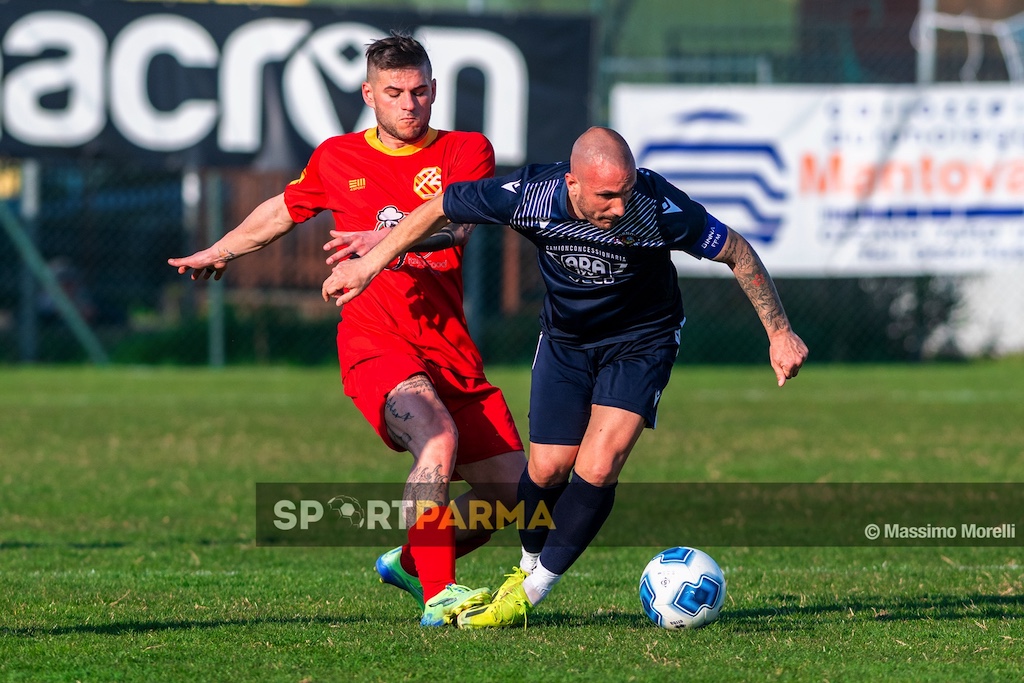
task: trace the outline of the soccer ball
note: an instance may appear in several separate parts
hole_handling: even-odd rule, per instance
[[[643,571],[639,588],[640,599],[644,612],[658,626],[667,629],[696,628],[709,624],[718,618],[725,598],[726,584],[724,574],[714,559],[700,550],[687,547],[675,547],[661,552],[650,561]]]

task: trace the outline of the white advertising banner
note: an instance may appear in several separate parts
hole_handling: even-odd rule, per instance
[[[1024,89],[998,84],[911,86],[659,86],[621,84],[612,93],[611,124],[628,140],[639,165],[659,172],[752,242],[773,275],[789,276],[912,275],[930,273],[973,273],[1024,265]],[[730,274],[721,266],[677,255],[680,274]]]

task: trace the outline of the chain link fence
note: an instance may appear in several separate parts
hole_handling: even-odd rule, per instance
[[[168,257],[187,254],[214,241],[217,232],[240,221],[253,206],[285,187],[286,175],[209,171],[199,173],[204,190],[219,185],[220,204],[211,207],[207,194],[197,208],[183,202],[183,176],[90,162],[79,164],[39,164],[41,199],[37,216],[19,221],[54,279],[111,361],[129,363],[207,363],[221,352],[228,363],[332,363],[336,308],[321,301],[318,288],[327,274],[321,247],[334,223],[325,213],[263,250],[232,263],[221,283],[193,282],[165,264]],[[980,278],[923,276],[911,278],[783,278],[776,281],[793,323],[820,361],[888,361],[1000,353],[995,332],[975,331],[969,347],[956,343],[954,319],[964,302],[965,285]],[[543,292],[534,246],[510,230],[488,226],[477,230],[467,250],[465,272],[468,314],[473,333],[488,362],[529,362],[535,344]],[[0,277],[0,361],[64,362],[90,359],[90,346],[62,313],[52,292],[43,286],[6,231],[0,238],[0,247],[9,257]],[[680,282],[688,315],[681,361],[702,363],[763,361],[767,342],[752,309],[732,278],[682,278]],[[7,162],[0,169],[6,189],[19,188],[22,164]],[[220,329],[223,351],[218,352],[211,327]],[[7,202],[14,215],[20,215],[22,201]],[[1001,326],[1020,324],[996,318]]]
[[[0,272],[0,362],[247,363],[333,363],[336,308],[320,300],[319,287],[328,272],[321,247],[333,222],[324,214],[260,252],[232,263],[221,283],[194,283],[165,264],[168,257],[190,254],[235,225],[257,204],[280,191],[301,169],[271,173],[242,169],[195,168],[182,173],[85,158],[62,160],[0,159],[0,252],[6,256]],[[600,37],[592,123],[606,123],[608,90],[617,82],[692,83],[908,83],[914,81],[916,53],[909,39],[918,3],[834,2],[802,2],[796,13],[777,23],[693,25],[665,36],[660,54],[632,54],[617,42],[612,20],[629,22],[637,3],[595,3]],[[1023,323],[1005,312],[1024,308],[1019,288],[1006,286],[1018,274],[1010,271],[976,276],[777,278],[778,288],[795,327],[808,343],[815,361],[904,361],[1020,352]],[[543,290],[533,246],[508,229],[484,227],[475,232],[465,260],[466,303],[471,329],[488,363],[528,363],[534,349]],[[680,361],[698,363],[764,362],[768,343],[753,311],[732,278],[687,277],[680,280],[688,317]],[[945,35],[936,66],[938,78],[949,78],[966,56],[967,44]],[[978,79],[1006,80],[997,46],[983,44],[984,65],[975,72]]]

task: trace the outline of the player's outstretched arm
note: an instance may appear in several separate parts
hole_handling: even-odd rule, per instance
[[[439,230],[449,223],[443,212],[443,192],[419,207],[400,222],[380,243],[361,258],[344,261],[335,265],[330,276],[323,282],[322,293],[325,302],[334,297],[338,306],[342,306],[363,291],[372,279],[378,274],[396,257]]]
[[[192,270],[191,279],[208,279],[212,274],[215,280],[219,280],[223,274],[228,262],[241,256],[261,249],[293,229],[296,225],[292,220],[284,200],[284,195],[280,194],[267,200],[258,206],[237,226],[208,248],[186,257],[168,259],[169,265],[177,268],[180,275]]]
[[[332,266],[351,257],[361,257],[365,255],[389,234],[392,228],[385,228],[380,230],[348,231],[330,231],[332,239],[323,245],[323,250],[331,252],[325,262]],[[432,252],[466,244],[475,226],[474,224],[448,224],[437,232],[412,246],[409,251],[420,252]]]
[[[738,283],[752,304],[768,335],[770,342],[770,360],[780,387],[789,379],[796,377],[808,354],[807,346],[793,331],[773,281],[754,249],[744,237],[730,228],[723,250],[714,260],[725,263],[731,268]]]

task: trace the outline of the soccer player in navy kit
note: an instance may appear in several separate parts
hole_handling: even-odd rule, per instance
[[[643,429],[655,425],[657,405],[677,354],[683,306],[670,251],[677,250],[728,264],[758,315],[770,340],[769,358],[780,386],[797,375],[807,356],[807,347],[792,329],[771,278],[748,241],[706,212],[704,208],[653,171],[637,168],[626,143],[614,130],[593,127],[576,139],[569,162],[528,166],[504,177],[452,184],[439,196],[418,208],[363,258],[337,265],[321,290],[326,301],[333,296],[340,306],[358,295],[391,260],[412,245],[450,222],[508,225],[534,242],[547,291],[541,316],[541,334],[533,369],[530,410],[530,458],[518,488],[527,521],[543,502],[551,512],[554,529],[521,529],[522,561],[495,594],[490,604],[463,612],[457,622],[463,628],[499,627],[525,623],[527,613],[546,595],[591,542],[611,511],[618,475]]]

